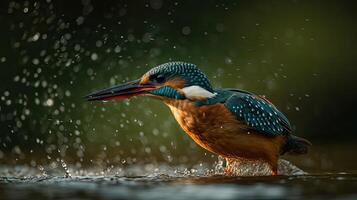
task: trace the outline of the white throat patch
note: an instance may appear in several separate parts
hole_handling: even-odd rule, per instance
[[[186,98],[193,100],[198,99],[203,99],[212,97],[216,95],[217,94],[212,93],[201,87],[196,85],[192,86],[191,86],[183,88],[181,91],[185,94]]]

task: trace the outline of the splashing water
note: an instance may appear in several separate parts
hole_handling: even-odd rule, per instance
[[[119,166],[106,169],[99,167],[82,168],[74,165],[69,165],[61,158],[60,163],[55,169],[52,165],[38,166],[37,168],[26,165],[8,166],[0,166],[0,177],[28,178],[35,177],[51,178],[58,177],[68,178],[94,176],[104,176],[113,177],[111,176],[128,177],[138,176],[147,177],[166,177],[171,179],[189,177],[194,177],[235,176],[239,177],[252,176],[271,176],[271,170],[268,164],[258,161],[241,160],[234,162],[230,162],[228,167],[232,169],[229,174],[226,173],[227,161],[222,157],[218,157],[218,160],[213,165],[205,163],[189,167],[183,165],[171,166],[164,163],[158,164],[145,164],[125,166]],[[288,161],[280,159],[278,165],[278,174],[287,176],[306,175],[308,174]]]
[[[223,157],[219,156],[218,161],[215,167],[215,174],[234,176],[270,176],[272,173],[270,166],[266,163],[262,161],[250,160],[243,159],[232,161],[228,163]],[[278,162],[278,175],[306,175],[307,173],[302,170],[288,161],[281,159]],[[225,171],[227,166],[230,170],[229,175]]]
[[[66,178],[71,177],[71,175],[67,166],[67,165],[63,159],[61,159],[61,164],[65,172],[65,177],[68,177]]]
[[[321,199],[321,189],[325,196],[340,194],[349,194],[354,197],[357,180],[356,175],[343,173],[335,174],[316,174],[308,175],[304,172],[286,160],[279,160],[279,174],[284,175],[291,175],[274,177],[268,176],[271,172],[269,166],[260,162],[236,162],[232,164],[234,169],[234,176],[226,176],[224,172],[226,165],[225,158],[219,157],[218,161],[213,165],[206,163],[201,163],[189,168],[183,165],[170,166],[164,163],[133,165],[118,167],[114,167],[110,170],[104,170],[100,167],[84,168],[66,164],[63,159],[58,161],[62,164],[55,168],[48,166],[34,167],[17,165],[12,167],[8,166],[0,166],[0,189],[6,199],[81,199],[94,196],[100,199],[195,199],[228,199],[285,199],[289,197],[301,198],[305,195],[315,195]],[[339,190],[331,190],[332,186]],[[65,176],[62,175],[65,168]]]

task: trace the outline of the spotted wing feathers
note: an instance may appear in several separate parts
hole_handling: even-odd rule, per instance
[[[282,135],[291,132],[291,126],[288,120],[276,107],[266,100],[260,97],[253,94],[234,91],[234,93],[225,101],[224,105],[236,116],[238,120],[243,121],[251,128],[269,136],[273,136]]]

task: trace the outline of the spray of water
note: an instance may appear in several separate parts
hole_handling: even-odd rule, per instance
[[[242,159],[231,160],[228,163],[223,157],[219,156],[218,161],[215,167],[215,174],[233,176],[270,176],[272,173],[270,166],[266,163],[262,161]],[[308,174],[302,170],[288,161],[281,159],[278,162],[278,175],[303,175]]]

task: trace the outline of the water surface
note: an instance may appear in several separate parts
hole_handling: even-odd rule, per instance
[[[78,171],[64,170],[40,170],[24,166],[8,167],[2,167],[1,171],[0,186],[1,199],[119,199],[242,199],[338,199],[357,199],[357,175],[352,173],[331,173],[309,174],[295,169],[293,164],[287,164],[285,169],[294,167],[295,171],[287,171],[283,173],[293,173],[288,175],[272,176],[226,176],[220,173],[220,169],[210,170],[203,167],[198,169],[188,169],[180,167],[170,167],[163,164],[153,170],[149,169],[145,170],[142,166],[133,166],[125,170],[115,169],[106,172],[95,169],[83,169]]]

